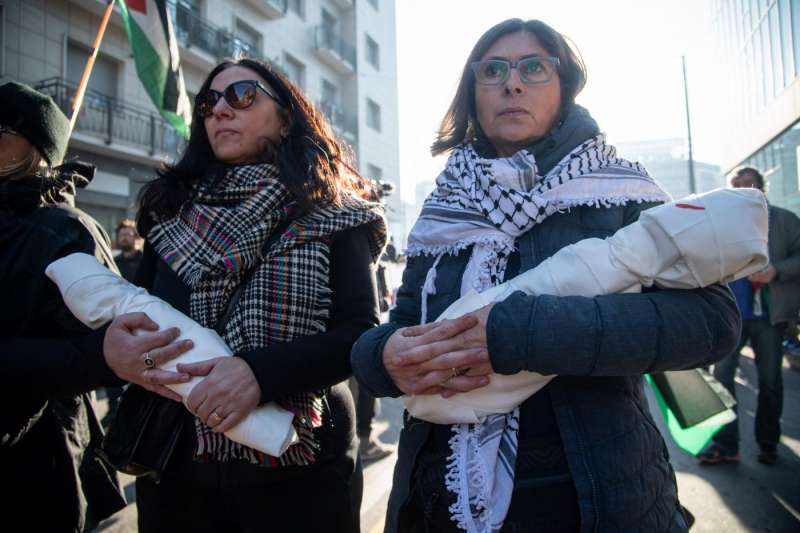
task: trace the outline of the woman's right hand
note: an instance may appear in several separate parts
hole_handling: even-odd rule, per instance
[[[484,349],[472,349],[451,353],[452,348],[448,340],[476,326],[478,319],[472,315],[466,315],[456,319],[422,325],[411,328],[400,328],[391,335],[384,346],[383,357],[383,364],[394,383],[405,394],[412,395],[449,394],[453,391],[464,392],[486,385],[489,381],[485,375],[474,376],[466,375],[453,376],[452,369],[464,369],[484,362],[489,359]]]
[[[181,332],[176,328],[169,328],[159,332],[159,326],[143,313],[130,313],[117,316],[111,323],[104,337],[103,350],[106,363],[117,376],[124,380],[141,386],[146,389],[178,402],[182,401],[181,396],[164,385],[188,382],[192,378],[189,374],[163,370],[159,368],[164,363],[188,351],[194,346],[190,340],[176,341]],[[154,364],[149,368],[145,363],[146,353],[152,358]]]

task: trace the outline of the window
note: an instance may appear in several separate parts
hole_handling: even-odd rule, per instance
[[[323,8],[321,12],[322,26],[331,30],[336,30],[337,21],[336,17],[330,13],[330,12]]]
[[[781,28],[781,46],[782,50],[784,79],[783,83],[785,87],[790,85],[794,79],[796,73],[792,47],[792,39],[791,14],[789,0],[780,0],[779,9],[779,17]],[[800,34],[795,37],[800,39]]]
[[[337,86],[326,79],[322,79],[322,96],[321,100],[323,104],[334,106],[338,106],[339,96],[339,91]]]
[[[367,174],[366,176],[368,179],[381,180],[383,179],[383,172],[381,168],[377,166],[372,164],[367,164]]]
[[[368,0],[369,4],[373,6],[374,9],[378,10],[379,8],[379,0]]]
[[[379,47],[378,43],[374,40],[368,35],[365,35],[366,41],[366,51],[367,61],[377,69],[381,68],[380,67],[380,54]]]
[[[242,21],[237,19],[236,22],[236,36],[238,41],[236,44],[236,52],[251,57],[260,57],[262,48],[261,44],[262,40],[262,35],[257,31]]]
[[[795,71],[800,73],[800,2],[790,1],[791,9],[791,15],[793,39],[794,59]]]
[[[305,90],[305,65],[301,62],[286,52],[284,55],[284,61],[287,75],[291,81],[295,83],[300,89]]]
[[[193,27],[195,27],[202,11],[200,0],[179,0],[174,3],[167,3],[168,8],[172,11],[173,19],[175,23],[175,29],[177,38],[185,41],[190,39],[190,33]]]
[[[88,92],[92,93],[95,98],[117,98],[118,66],[116,62],[98,53],[88,84],[87,100],[90,99]],[[90,54],[90,48],[69,42],[67,52],[67,81],[77,86],[81,79],[86,62]]]
[[[368,126],[375,130],[379,132],[381,131],[381,109],[379,105],[368,97],[367,101],[367,105],[366,122]]]
[[[289,10],[293,12],[302,19],[305,19],[305,0],[289,0]]]
[[[781,32],[779,20],[779,13],[777,4],[772,6],[768,13],[768,20],[770,36],[771,52],[773,63],[773,69],[772,73],[774,77],[774,94],[777,95],[781,93],[784,86],[783,79],[784,79],[783,68],[784,61],[782,60],[781,47]]]
[[[773,72],[773,60],[771,51],[769,29],[768,20],[764,18],[764,22],[760,24],[761,46],[763,55],[762,74],[765,83],[764,90],[764,104],[769,103],[774,97],[775,92]]]

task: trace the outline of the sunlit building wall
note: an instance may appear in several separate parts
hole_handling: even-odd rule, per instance
[[[769,201],[800,213],[800,176],[797,151],[800,146],[800,0],[712,0],[711,7],[718,51],[724,77],[721,81],[721,90],[727,95],[725,121],[720,127],[723,143],[723,171],[727,173],[741,165],[751,165],[761,170],[769,181]]]

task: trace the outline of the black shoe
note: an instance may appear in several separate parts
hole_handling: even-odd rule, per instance
[[[365,464],[371,463],[385,458],[392,454],[394,450],[393,448],[386,446],[371,438],[366,438],[361,441],[359,445],[359,452],[362,462]]]
[[[777,463],[778,459],[777,451],[774,449],[770,450],[762,449],[757,458],[760,463],[767,465],[773,465]]]
[[[710,465],[714,465],[727,462],[728,463],[738,463],[740,460],[740,456],[738,452],[732,453],[722,448],[718,445],[712,442],[704,451],[697,455],[697,457],[702,464]]]

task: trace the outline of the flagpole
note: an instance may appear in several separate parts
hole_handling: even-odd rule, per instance
[[[111,15],[113,11],[115,0],[109,0],[95,38],[92,51],[87,61],[73,101],[72,113],[70,120],[70,135],[74,129],[93,67],[101,44]]]

